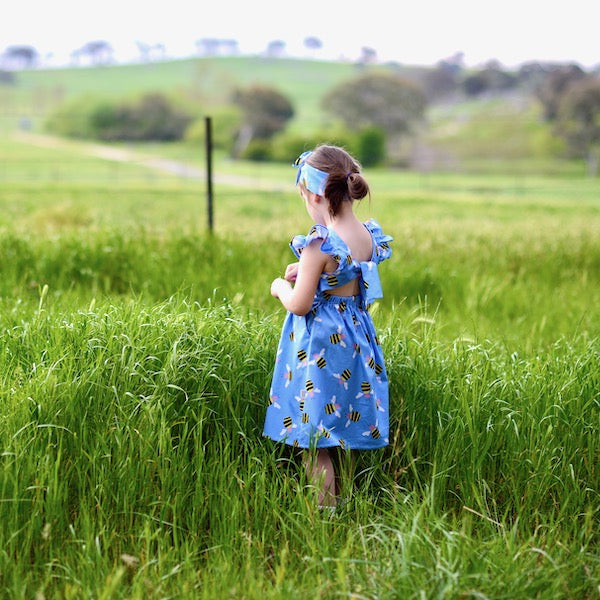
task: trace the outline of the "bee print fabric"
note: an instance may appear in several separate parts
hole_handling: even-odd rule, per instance
[[[389,429],[388,406],[388,382],[382,349],[367,307],[382,295],[377,265],[391,256],[390,238],[373,219],[364,224],[371,234],[373,245],[372,259],[361,263],[354,260],[346,244],[332,229],[315,224],[306,236],[295,236],[290,245],[296,256],[315,239],[323,239],[321,250],[332,256],[338,265],[334,272],[321,275],[311,311],[303,317],[287,312],[278,348],[263,434],[271,439],[302,448],[339,446],[350,449],[375,449],[388,445]],[[359,277],[360,296],[335,296],[335,289]]]

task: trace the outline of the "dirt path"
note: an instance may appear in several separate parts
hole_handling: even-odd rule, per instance
[[[118,148],[104,144],[76,141],[49,135],[26,132],[18,132],[12,137],[17,141],[38,147],[54,149],[62,149],[72,151],[105,160],[119,162],[135,164],[143,167],[175,176],[189,179],[206,180],[206,171],[185,163],[123,148]],[[213,174],[214,183],[239,187],[252,187],[267,191],[289,191],[289,186],[248,177],[226,174]]]

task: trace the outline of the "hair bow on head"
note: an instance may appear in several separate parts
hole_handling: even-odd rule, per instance
[[[296,178],[296,185],[302,183],[309,191],[322,196],[324,193],[326,182],[329,174],[313,167],[306,162],[312,151],[305,151],[294,161],[294,165],[298,170]]]

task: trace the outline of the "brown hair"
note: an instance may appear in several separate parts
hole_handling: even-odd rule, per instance
[[[362,166],[347,151],[340,147],[328,145],[321,145],[316,148],[308,158],[307,163],[312,166],[329,174],[325,188],[324,195],[329,202],[329,212],[333,217],[338,213],[343,202],[348,201],[359,200],[370,194],[369,186],[360,172]]]

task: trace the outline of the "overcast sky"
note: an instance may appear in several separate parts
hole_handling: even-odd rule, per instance
[[[104,39],[113,46],[117,60],[129,60],[137,55],[136,41],[152,44],[163,43],[169,56],[187,56],[195,53],[197,40],[206,37],[236,39],[242,53],[261,53],[272,40],[284,41],[289,55],[307,55],[303,41],[310,36],[318,37],[324,46],[315,56],[356,59],[364,46],[373,48],[381,60],[393,60],[407,64],[432,64],[457,52],[463,52],[466,65],[477,65],[494,58],[509,68],[531,60],[573,61],[588,68],[600,64],[600,46],[598,42],[599,0],[571,0],[567,3],[533,0],[476,1],[472,0],[370,0],[341,2],[332,0],[212,0],[170,0],[163,2],[132,0],[104,0],[93,2],[82,0],[7,0],[2,8],[0,26],[0,53],[9,45],[25,44],[34,46],[42,56],[53,55],[52,63],[66,63],[71,52],[91,40]]]

